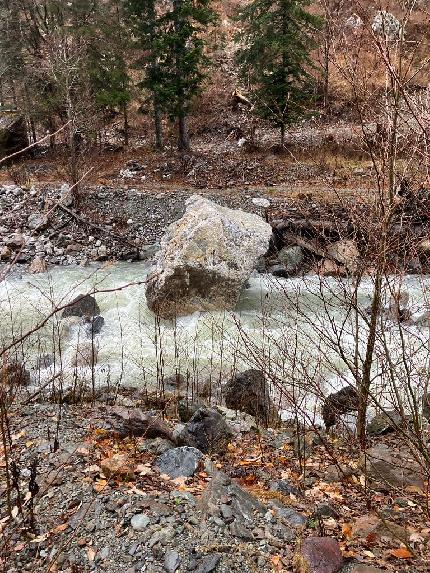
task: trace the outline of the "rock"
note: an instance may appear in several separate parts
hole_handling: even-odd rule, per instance
[[[288,273],[293,273],[299,269],[302,264],[304,260],[304,252],[301,246],[295,245],[296,246],[283,247],[278,253],[278,259],[285,268]]]
[[[369,514],[355,518],[352,524],[351,534],[353,538],[367,539],[370,535],[376,541],[381,541],[381,539],[394,541],[397,546],[400,543],[407,543],[409,540],[409,534],[406,529],[395,523],[386,520],[382,520],[375,515]]]
[[[91,339],[95,335],[100,333],[105,323],[105,319],[101,316],[95,316],[91,319],[90,317],[85,317],[86,333]]]
[[[403,424],[403,420],[401,415],[397,411],[391,410],[384,413],[380,413],[374,416],[374,418],[367,424],[366,431],[369,436],[378,436],[393,432],[400,426],[400,428]]]
[[[147,451],[155,454],[160,455],[169,450],[175,447],[174,443],[172,441],[161,438],[156,438],[152,439],[146,439],[142,442],[138,444],[138,451],[143,452]]]
[[[331,277],[342,277],[346,275],[345,268],[340,265],[334,261],[327,259],[322,259],[319,263],[317,267],[317,271],[320,276]]]
[[[284,265],[280,263],[276,263],[268,266],[267,271],[269,273],[276,277],[283,278],[288,278],[289,274],[289,273]]]
[[[216,570],[221,558],[222,557],[218,554],[205,555],[195,571],[195,573],[210,573]]]
[[[284,521],[288,523],[288,525],[295,528],[304,526],[306,524],[307,520],[306,516],[303,515],[294,510],[293,508],[286,506],[278,501],[274,500],[268,503],[268,505],[274,512],[276,516],[280,518]]]
[[[33,213],[31,214],[30,214],[27,220],[27,226],[32,230],[37,230],[42,229],[48,225],[48,219],[46,215],[42,213]]]
[[[216,471],[206,488],[203,492],[199,502],[205,516],[219,517],[221,514],[221,504],[228,505],[231,509],[231,513],[235,520],[242,524],[252,524],[257,516],[263,516],[266,512],[266,507],[255,497],[241,488],[230,478],[222,472]]]
[[[202,452],[195,448],[185,446],[168,450],[158,457],[155,463],[161,474],[165,474],[173,479],[179,477],[192,477],[198,468],[199,463],[203,456]]]
[[[327,257],[342,265],[350,272],[356,272],[358,267],[360,256],[356,243],[352,240],[345,239],[336,242],[329,245],[327,249]]]
[[[345,20],[345,27],[353,30],[357,30],[361,28],[363,26],[363,22],[361,18],[356,14],[354,13]]]
[[[101,460],[100,465],[103,472],[106,477],[121,478],[125,479],[127,478],[131,479],[133,477],[134,473],[133,467],[129,458],[126,454],[121,454],[117,453],[111,457]]]
[[[427,393],[422,399],[422,415],[426,420],[430,421],[430,393]]]
[[[86,342],[81,342],[77,344],[76,348],[71,360],[71,367],[77,367],[86,368],[88,367],[93,368],[97,362],[98,354],[98,350],[96,346],[90,341]]]
[[[186,202],[186,212],[180,220],[170,225],[161,242],[161,248],[156,257],[156,264],[148,279],[146,294],[149,308],[164,318],[173,318],[179,315],[186,315],[196,311],[230,310],[235,307],[244,284],[249,277],[259,256],[267,251],[272,229],[260,216],[220,206],[205,198],[195,195]]]
[[[394,15],[389,12],[381,10],[377,12],[373,20],[372,25],[372,29],[375,34],[379,35],[391,40],[395,40],[400,38],[403,32],[402,27],[398,19]]]
[[[8,387],[12,389],[21,386],[27,386],[30,382],[30,372],[25,368],[23,364],[17,361],[11,361],[3,364],[0,370],[0,381]]]
[[[430,327],[430,310],[426,310],[418,314],[411,317],[412,323],[414,325],[420,327]]]
[[[31,263],[28,270],[31,274],[36,274],[43,273],[47,271],[47,264],[45,260],[38,256],[36,256]]]
[[[234,375],[224,388],[224,397],[226,405],[228,408],[245,412],[253,416],[267,425],[274,416],[275,409],[271,401],[268,387],[263,372],[255,369],[249,369],[247,371]]]
[[[121,437],[132,436],[144,436],[147,438],[155,438],[160,437],[168,440],[173,441],[172,433],[168,425],[160,418],[148,412],[144,412],[138,408],[131,408],[119,406],[107,407],[104,419],[110,427],[110,430],[116,433]]]
[[[6,246],[11,248],[13,250],[17,250],[24,246],[26,241],[23,235],[19,233],[15,233],[5,239]]]
[[[389,447],[384,444],[379,444],[367,450],[366,457],[362,456],[360,460],[360,468],[367,473],[372,482],[379,483],[383,490],[391,487],[401,488],[412,486],[424,491],[424,477],[422,473],[422,469],[412,458],[406,449],[392,451]]]
[[[184,398],[179,401],[177,406],[179,419],[183,422],[188,422],[197,411],[197,410],[205,405],[202,401],[198,400],[191,400],[187,398]]]
[[[179,553],[176,551],[170,549],[166,551],[164,562],[164,568],[167,573],[175,573],[179,567],[181,563],[181,559]]]
[[[324,518],[331,517],[335,519],[339,519],[340,515],[336,508],[331,505],[332,504],[326,503],[321,503],[317,505],[317,506],[314,513],[314,516],[318,518]]]
[[[130,523],[133,530],[138,531],[145,531],[151,523],[151,522],[150,518],[146,515],[142,513],[138,513],[140,514],[135,514],[131,519]]]
[[[225,418],[229,426],[236,435],[243,432],[247,433],[253,429],[257,429],[258,425],[254,417],[244,412],[233,410],[229,408],[222,406],[216,406],[216,408]]]
[[[397,322],[403,322],[407,321],[411,318],[412,314],[411,310],[409,306],[409,293],[406,291],[399,291],[391,295],[389,303],[389,307],[386,313],[387,319]]]
[[[45,369],[50,367],[50,366],[54,364],[55,360],[55,358],[54,354],[43,354],[45,355],[40,355],[37,360],[37,368],[40,369]]]
[[[271,204],[269,200],[265,198],[260,197],[256,197],[251,200],[254,205],[264,208],[266,208],[270,207]]]
[[[198,449],[204,453],[223,451],[231,439],[233,435],[224,418],[219,412],[214,409],[204,407],[199,409],[185,426],[181,428],[177,436],[178,442]]]
[[[179,392],[184,389],[186,389],[187,384],[187,380],[181,373],[176,373],[169,376],[166,376],[163,380],[163,388],[164,392]]]
[[[7,246],[6,245],[2,247],[1,246],[0,255],[0,259],[3,260],[7,260],[11,258],[12,254],[12,253],[11,249]]]
[[[334,464],[330,464],[325,470],[323,477],[323,480],[327,483],[331,483],[340,482],[348,478],[353,476],[356,472],[349,466],[345,464],[340,464],[338,465]]]
[[[302,543],[299,552],[295,555],[294,562],[298,573],[337,573],[341,568],[343,564],[343,559],[338,542],[335,539],[327,537],[308,537]]]
[[[357,410],[359,402],[359,397],[356,389],[352,386],[346,386],[337,392],[330,395],[325,399],[322,409],[322,415],[326,429],[327,431],[339,421],[339,416]]]
[[[269,490],[274,492],[278,492],[283,495],[288,496],[292,494],[296,496],[301,495],[298,489],[291,485],[285,480],[280,479],[278,480],[274,480],[270,481],[269,486]]]
[[[350,573],[386,573],[386,570],[379,569],[368,565],[363,564],[359,564],[353,563],[348,567],[347,572]]]
[[[90,295],[78,295],[63,311],[62,318],[73,316],[81,317],[84,316],[92,317],[100,314],[100,309],[94,297]]]
[[[10,112],[2,112],[0,115],[0,158],[3,158],[11,154],[24,149],[28,146],[29,143],[27,135],[26,121],[24,117],[18,114]]]
[[[158,252],[160,249],[160,243],[153,243],[155,244],[146,245],[139,248],[139,260],[143,261],[152,259]]]

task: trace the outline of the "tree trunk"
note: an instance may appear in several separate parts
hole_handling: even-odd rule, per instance
[[[124,103],[123,108],[123,120],[124,140],[124,145],[127,146],[129,145],[129,129],[128,112],[127,103]]]
[[[178,149],[182,151],[188,151],[190,148],[190,142],[187,123],[187,119],[185,115],[181,114],[178,119]]]
[[[157,150],[163,150],[162,124],[162,116],[160,107],[154,96],[154,115],[155,137],[155,146]]]

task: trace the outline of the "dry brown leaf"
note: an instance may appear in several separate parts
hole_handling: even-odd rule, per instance
[[[407,548],[399,548],[397,549],[391,550],[391,555],[392,555],[397,558],[402,559],[408,559],[414,556],[412,554]]]
[[[97,480],[96,480],[93,486],[94,490],[98,493],[102,491],[107,485],[108,481],[105,479],[99,479]]]
[[[352,536],[352,528],[351,524],[347,523],[344,523],[342,526],[342,533],[346,539],[350,539]]]
[[[69,526],[68,522],[63,524],[61,524],[52,529],[51,533],[56,534],[65,531]]]

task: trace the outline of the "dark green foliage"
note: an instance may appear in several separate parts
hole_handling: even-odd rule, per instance
[[[255,107],[260,116],[269,120],[281,129],[281,144],[284,139],[285,126],[297,120],[311,99],[313,91],[312,64],[310,53],[316,46],[314,38],[315,32],[321,25],[321,19],[307,12],[305,8],[310,4],[309,0],[255,0],[240,13],[239,19],[243,24],[243,31],[239,36],[240,46],[237,57],[243,81],[250,86]]]

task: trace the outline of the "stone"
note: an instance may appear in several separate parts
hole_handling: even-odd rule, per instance
[[[374,416],[372,420],[367,424],[366,431],[369,436],[379,436],[394,432],[397,428],[402,426],[404,421],[398,411],[390,410],[385,413],[380,413]]]
[[[139,260],[143,261],[153,259],[154,257],[160,249],[160,243],[153,243],[155,244],[151,244],[143,246],[139,248]]]
[[[109,478],[110,477],[126,479],[127,478],[132,478],[134,474],[134,470],[130,459],[126,454],[122,454],[116,453],[111,457],[101,460],[100,466],[105,476]]]
[[[341,277],[346,275],[345,268],[336,262],[332,260],[325,258],[327,259],[322,259],[319,263],[317,267],[317,271],[320,276],[329,277]]]
[[[288,273],[293,273],[299,269],[302,264],[304,260],[304,253],[303,248],[297,245],[293,245],[295,246],[283,247],[278,253],[278,259]]]
[[[27,220],[27,226],[32,230],[38,230],[42,229],[48,225],[48,219],[46,215],[42,213],[33,213],[31,214],[30,214]]]
[[[232,431],[227,424],[223,416],[215,409],[203,407],[198,410],[193,416],[188,423],[181,428],[176,436],[179,443],[197,448],[204,453],[211,453],[223,451],[227,446],[233,435]]]
[[[144,441],[137,444],[138,451],[143,452],[147,451],[153,453],[157,455],[161,455],[168,450],[173,448],[176,446],[169,440],[158,437],[153,439],[144,439]]]
[[[0,158],[3,158],[11,154],[24,149],[29,145],[27,134],[26,121],[24,116],[11,112],[2,112],[0,115]]]
[[[236,435],[243,432],[245,433],[249,432],[254,429],[258,429],[258,424],[255,418],[247,413],[231,409],[224,406],[216,406],[216,410],[218,410],[225,418],[229,426]]]
[[[400,38],[403,33],[402,26],[397,18],[391,13],[387,11],[381,10],[376,13],[376,14],[373,20],[372,25],[372,29],[375,34],[382,36],[390,40],[395,40]]]
[[[132,436],[136,437],[143,436],[150,439],[160,437],[168,440],[173,441],[172,431],[165,421],[160,417],[148,412],[144,412],[138,408],[133,408],[121,406],[113,406],[105,408],[104,421],[108,425],[110,430],[122,437]]]
[[[216,570],[221,559],[221,556],[218,554],[210,554],[212,555],[207,555],[203,557],[196,570],[195,569],[195,573],[210,573]]]
[[[92,318],[88,317],[84,317],[85,321],[86,330],[86,334],[91,338],[95,335],[100,333],[105,323],[105,319],[101,316],[95,316]]]
[[[32,261],[29,267],[28,271],[32,274],[38,274],[43,273],[47,271],[47,264],[45,260],[38,256],[36,256]]]
[[[263,516],[267,509],[262,502],[239,486],[230,478],[222,472],[216,471],[203,492],[199,502],[204,514],[208,517],[210,516],[217,517],[221,516],[221,505],[226,504],[230,506],[234,519],[242,524],[253,524],[257,516]]]
[[[359,403],[359,397],[356,389],[352,386],[346,386],[337,392],[329,395],[324,401],[322,409],[322,415],[326,429],[327,431],[338,422],[341,415],[357,410]]]
[[[133,530],[138,531],[145,531],[151,523],[151,521],[149,517],[145,514],[141,513],[137,514],[135,514],[131,519],[130,523]]]
[[[173,318],[177,316],[190,314],[196,311],[231,310],[235,308],[244,284],[249,277],[259,256],[267,251],[272,231],[271,226],[259,216],[220,206],[206,198],[194,195],[186,203],[186,210],[183,217],[169,226],[161,242],[161,250],[156,254],[155,264],[147,282],[146,295],[149,308],[164,318]]]
[[[411,317],[412,323],[414,325],[420,327],[430,327],[430,310],[426,310],[422,312]]]
[[[259,207],[266,208],[270,207],[271,204],[269,200],[265,198],[259,197],[254,197],[256,198],[252,198],[251,200],[253,204]]]
[[[367,565],[363,564],[360,564],[352,563],[348,569],[348,573],[386,573],[386,570],[384,570]]]
[[[392,450],[384,444],[378,444],[367,450],[366,457],[363,455],[360,460],[360,469],[367,473],[373,485],[379,485],[380,489],[403,488],[410,486],[424,491],[425,487],[422,469],[412,458],[407,448]]]
[[[197,411],[199,408],[204,407],[204,403],[198,399],[191,400],[187,398],[184,398],[178,401],[177,407],[179,419],[183,422],[188,422]]]
[[[389,306],[386,312],[386,317],[390,320],[397,322],[403,322],[408,321],[412,318],[412,313],[409,304],[410,297],[408,291],[399,291],[391,295],[389,302]]]
[[[62,314],[62,318],[73,316],[81,317],[84,316],[93,317],[100,314],[100,309],[94,297],[90,295],[79,295],[74,299],[72,300],[66,308],[65,307]]]
[[[25,244],[25,239],[23,235],[19,233],[15,233],[5,239],[6,246],[11,248],[13,250],[17,250],[22,248]]]
[[[294,559],[295,564],[298,571],[309,573],[335,573],[339,572],[343,565],[343,559],[338,542],[334,539],[329,537],[309,537],[304,539],[299,550]]]
[[[344,481],[348,478],[353,476],[356,472],[351,467],[345,464],[330,464],[325,470],[323,476],[323,480],[327,483],[332,483]]]
[[[245,412],[253,416],[267,425],[274,416],[274,407],[270,399],[269,389],[262,371],[254,369],[250,369],[244,372],[235,374],[226,385],[224,389],[224,397],[226,406],[231,409]]]
[[[330,517],[335,519],[339,519],[340,515],[336,508],[331,505],[332,504],[326,503],[321,503],[317,505],[317,506],[314,513],[315,517],[321,518],[325,518]]]
[[[287,506],[276,500],[272,500],[268,505],[274,512],[276,516],[280,518],[293,528],[302,527],[306,524],[307,520],[306,516],[299,513],[292,508]]]
[[[0,259],[3,260],[8,260],[12,256],[12,252],[10,248],[8,246],[4,245],[5,246],[1,247],[0,254]]]
[[[272,491],[281,493],[283,495],[288,496],[292,494],[296,496],[300,495],[300,492],[295,487],[291,485],[285,480],[280,479],[278,480],[272,480],[269,484],[269,490]]]
[[[353,538],[366,539],[370,536],[376,540],[374,541],[389,540],[397,546],[401,543],[408,543],[409,539],[409,533],[405,528],[393,522],[381,519],[375,515],[369,514],[355,518],[351,526],[351,534]]]
[[[161,474],[165,474],[173,479],[179,477],[192,477],[198,468],[199,463],[203,456],[202,452],[195,448],[186,446],[170,449],[165,452],[158,457],[155,463]]]
[[[166,552],[164,560],[164,568],[167,573],[175,573],[179,567],[181,563],[181,559],[179,554],[177,551],[169,549]]]
[[[289,273],[285,267],[282,263],[276,263],[268,266],[267,272],[272,275],[276,277],[283,278],[288,278],[289,274]]]
[[[327,247],[327,257],[342,265],[350,272],[356,272],[359,264],[360,256],[356,243],[352,240],[344,239],[331,244]]]

